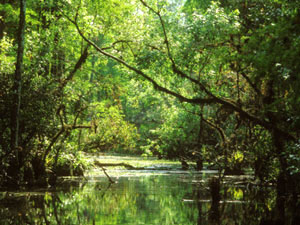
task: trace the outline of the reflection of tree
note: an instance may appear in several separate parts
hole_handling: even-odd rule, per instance
[[[276,189],[273,187],[250,184],[236,185],[234,180],[233,182],[227,178],[226,182],[222,183],[219,190],[222,195],[222,201],[217,201],[219,197],[213,197],[218,190],[215,186],[216,190],[212,190],[214,185],[219,186],[214,183],[218,184],[217,180],[210,181],[210,183],[200,183],[195,188],[193,196],[198,213],[197,212],[198,217],[194,224],[246,224],[250,225],[265,224],[282,224],[291,225],[298,224],[300,212],[300,204],[297,199],[289,199],[283,198],[282,200],[285,207],[285,214],[289,218],[284,221],[278,220],[278,208],[276,207],[277,197]],[[189,198],[188,194],[185,199]]]
[[[209,219],[212,223],[213,224],[219,224],[220,222],[219,201],[220,203],[221,198],[220,191],[220,178],[218,178],[212,177],[209,181],[209,185],[211,196],[211,206],[209,215]]]
[[[248,187],[222,183],[219,187],[225,202],[219,201],[217,197],[212,197],[213,191],[209,190],[207,182],[195,185],[191,185],[187,180],[183,181],[177,176],[150,176],[130,180],[119,178],[118,183],[113,184],[98,182],[94,183],[89,182],[84,186],[74,186],[64,187],[62,191],[56,190],[50,193],[35,195],[28,193],[21,197],[6,197],[0,198],[0,224],[106,224],[194,224],[245,224],[252,225],[270,221],[276,214],[275,208],[276,204],[276,192],[273,188],[257,186]],[[299,203],[292,201],[285,201],[286,215],[290,215],[289,221],[284,221],[288,225],[297,224],[297,206],[299,209]],[[183,201],[181,200],[191,198],[198,201]],[[218,180],[214,181],[218,186]],[[210,198],[214,200],[208,202]]]
[[[52,204],[55,218],[58,225],[62,224],[61,223],[59,219],[57,208],[57,203],[60,204],[62,203],[57,195],[54,195],[52,198]]]
[[[203,221],[202,216],[202,202],[200,201],[202,198],[202,192],[200,188],[198,188],[197,193],[197,201],[198,199],[197,203],[198,215],[197,225],[201,225],[202,223],[202,219]]]

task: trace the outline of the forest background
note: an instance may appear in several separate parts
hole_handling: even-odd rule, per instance
[[[249,168],[260,182],[276,182],[278,194],[299,192],[300,170],[300,63],[300,6],[298,1],[276,0],[229,1],[189,0],[185,1],[135,0],[52,0],[1,0],[0,9],[0,160],[0,186],[11,186],[15,187],[54,184],[58,175],[67,167],[71,174],[80,175],[89,165],[84,158],[84,152],[109,152],[133,154],[179,160],[183,163],[195,161],[197,169],[202,169],[203,164],[215,167],[227,174],[241,174]]]

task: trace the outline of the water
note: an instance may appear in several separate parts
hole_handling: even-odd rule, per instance
[[[197,205],[192,202],[185,202],[184,199],[190,199],[193,194],[193,186],[187,182],[182,180],[185,176],[177,173],[174,175],[153,175],[145,174],[137,176],[132,175],[119,177],[116,183],[110,185],[105,177],[95,177],[89,181],[71,180],[67,180],[59,187],[55,190],[37,190],[33,192],[20,193],[4,193],[0,205],[0,224],[102,224],[119,224],[194,224],[198,217],[197,212]]]
[[[110,184],[107,179],[100,171],[94,172],[93,176],[85,178],[63,179],[55,189],[40,189],[29,192],[2,192],[0,196],[0,224],[82,224],[115,225],[156,224],[162,225],[177,224],[181,225],[210,224],[258,224],[269,213],[275,203],[275,193],[273,188],[259,189],[252,188],[246,185],[232,185],[230,181],[237,178],[228,178],[221,191],[223,199],[216,209],[211,208],[211,198],[207,183],[208,178],[215,175],[212,170],[207,173],[194,173],[177,170],[155,171],[131,171],[115,170],[110,173],[116,183]]]

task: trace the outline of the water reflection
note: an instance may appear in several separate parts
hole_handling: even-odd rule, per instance
[[[223,198],[221,202],[211,202],[211,191],[206,181],[208,175],[183,173],[163,174],[136,176],[128,176],[120,177],[115,184],[109,184],[104,176],[87,181],[81,180],[66,180],[55,190],[36,190],[35,192],[19,193],[5,192],[0,195],[0,224],[97,224],[101,225],[116,224],[160,224],[182,224],[186,225],[191,224],[195,225],[216,224],[263,224],[272,213],[272,209],[275,204],[275,191],[269,188],[262,189],[254,187],[223,185],[220,192]],[[285,222],[292,225],[292,220]]]

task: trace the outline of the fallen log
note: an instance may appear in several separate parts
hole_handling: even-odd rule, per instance
[[[117,167],[119,166],[124,167],[129,170],[143,170],[146,168],[142,167],[135,167],[129,164],[125,163],[102,163],[97,160],[95,160],[94,163],[95,166],[102,167]]]

